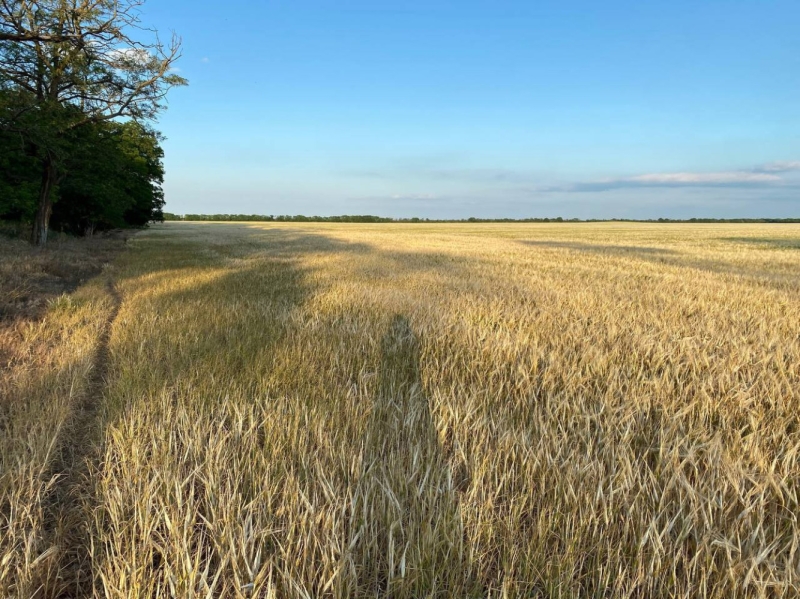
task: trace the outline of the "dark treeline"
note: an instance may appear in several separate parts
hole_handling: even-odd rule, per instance
[[[431,223],[464,222],[569,222],[560,217],[551,218],[503,219],[479,219],[475,218],[463,219],[434,219],[411,217],[413,218],[394,218],[371,215],[308,216],[302,215],[270,215],[216,214],[191,214],[179,215],[171,213],[163,213],[163,219],[169,221],[217,221],[256,222],[319,222],[362,223],[383,223],[406,222],[420,223],[425,222]],[[575,223],[579,219],[572,219]]]
[[[163,213],[163,219],[169,221],[236,221],[240,222],[257,221],[300,222],[340,222],[363,223],[371,223],[394,222],[394,219],[369,215],[348,215],[324,217],[320,216],[286,215],[263,215],[223,214],[194,214],[178,215],[170,213]]]
[[[170,213],[163,213],[163,219],[167,221],[193,221],[272,222],[319,222],[362,223],[526,223],[596,222],[632,222],[657,223],[800,223],[800,218],[739,218],[725,219],[703,218],[677,219],[660,218],[656,219],[565,219],[561,217],[545,218],[499,218],[493,219],[472,217],[465,219],[394,218],[366,215],[313,216],[295,215],[195,214],[181,215]]]
[[[49,227],[54,230],[83,235],[114,228],[141,227],[152,221],[162,220],[163,195],[162,186],[164,171],[158,133],[133,121],[123,123],[110,121],[97,123],[71,131],[60,140],[59,178],[51,192],[53,201]],[[32,223],[37,213],[41,180],[42,161],[36,147],[23,136],[0,130],[0,220]]]

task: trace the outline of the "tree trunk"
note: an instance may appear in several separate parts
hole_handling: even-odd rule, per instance
[[[46,245],[49,223],[53,205],[52,196],[53,188],[56,182],[57,174],[54,162],[49,156],[44,161],[39,196],[37,212],[34,220],[31,238],[31,243],[35,245],[42,246]]]

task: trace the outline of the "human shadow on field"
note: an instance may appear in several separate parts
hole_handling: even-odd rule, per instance
[[[122,298],[121,321],[126,322],[124,333],[111,339],[105,402],[117,402],[111,409],[102,411],[104,428],[119,426],[130,413],[169,397],[176,409],[202,410],[197,394],[209,405],[226,402],[228,393],[280,401],[308,387],[313,360],[305,359],[310,346],[299,342],[294,334],[303,327],[302,307],[318,289],[313,265],[304,258],[314,254],[376,255],[378,261],[391,258],[396,269],[385,276],[408,269],[428,268],[430,254],[416,252],[414,261],[404,254],[336,239],[321,232],[229,226],[196,231],[181,227],[162,235],[157,229],[134,241],[135,260],[130,260],[117,282]],[[439,445],[419,377],[419,344],[404,319],[395,321],[385,339],[374,413],[365,442],[368,463],[359,487],[359,509],[374,512],[355,547],[358,580],[374,589],[411,588],[423,592],[426,580],[436,580],[439,588],[458,586],[462,591],[470,578],[456,498],[456,486]],[[147,531],[130,528],[130,534],[147,555],[114,555],[115,548],[95,545],[95,569],[136,562],[144,565],[136,573],[144,588],[167,584],[165,564],[172,560],[146,538],[156,534],[169,538],[167,530]],[[174,459],[187,481],[196,481],[207,457],[192,431],[170,431],[176,443]],[[198,504],[197,518],[192,521],[198,547],[205,551],[211,535],[202,518],[213,519],[204,506],[215,493],[197,481],[183,492]],[[263,483],[245,470],[237,473],[237,487],[243,506],[255,501]],[[135,501],[115,506],[114,522],[138,526]],[[286,470],[306,471],[309,453],[296,455],[288,448],[283,459]],[[279,551],[272,538],[264,541],[264,556]],[[102,513],[103,505],[94,504],[90,511]],[[97,585],[99,570],[88,574]],[[104,570],[104,576],[115,579],[114,571]],[[140,318],[143,322],[131,325],[129,318]],[[113,539],[113,526],[103,536]],[[183,402],[190,394],[195,397],[189,405]],[[112,471],[111,480],[124,478]],[[209,562],[214,570],[223,562]],[[220,421],[218,431],[229,425]]]
[[[444,596],[480,596],[479,590],[465,548],[465,538],[458,505],[459,496],[470,484],[465,466],[454,473],[440,444],[420,375],[420,344],[407,319],[399,315],[394,317],[382,340],[381,360],[377,373],[377,385],[371,417],[364,438],[363,470],[357,489],[353,512],[356,524],[351,531],[351,537],[357,540],[353,552],[360,590],[371,596],[414,597],[428,595],[435,591]]]
[[[166,386],[197,368],[208,368],[209,379],[220,362],[227,368],[233,360],[241,371],[252,372],[254,380],[263,373],[265,358],[286,328],[273,326],[247,330],[247,314],[262,311],[271,323],[285,323],[288,316],[327,284],[316,277],[319,272],[335,272],[329,264],[316,263],[308,257],[335,257],[336,262],[354,266],[356,273],[370,282],[440,268],[446,271],[447,278],[457,280],[461,269],[469,269],[470,261],[443,262],[443,253],[376,248],[370,244],[338,239],[317,230],[254,227],[250,225],[180,226],[168,231],[156,229],[132,245],[139,255],[119,283],[123,295],[148,297],[153,304],[149,310],[172,314],[169,328],[180,332],[169,359],[155,365],[147,374],[148,380],[161,379]],[[212,318],[201,322],[193,316],[194,307],[206,297],[222,307]],[[149,339],[141,339],[139,351],[147,351]]]

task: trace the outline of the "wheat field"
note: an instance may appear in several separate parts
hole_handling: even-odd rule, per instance
[[[800,577],[800,225],[566,224],[164,224],[139,233],[109,269],[73,294],[52,302],[44,319],[24,332],[20,358],[3,373],[0,430],[0,597],[616,597],[799,597]]]

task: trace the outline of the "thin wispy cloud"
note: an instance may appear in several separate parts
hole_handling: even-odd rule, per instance
[[[543,188],[539,191],[556,192],[598,192],[619,189],[641,188],[698,187],[754,187],[777,186],[788,183],[785,174],[800,170],[800,160],[770,163],[746,170],[741,170],[710,172],[683,172],[649,173],[630,177],[581,182]]]
[[[435,200],[441,198],[438,195],[429,193],[424,193],[422,194],[395,194],[391,196],[391,199],[396,200],[409,200],[414,201]]]
[[[785,161],[781,162],[775,162],[764,165],[760,168],[754,169],[754,172],[783,173],[793,171],[800,171],[800,161]]]
[[[433,181],[450,182],[448,181],[479,183],[496,183],[529,181],[531,176],[527,173],[508,169],[494,168],[423,168],[402,166],[383,169],[361,170],[351,170],[342,172],[344,176],[356,178],[384,180],[406,180],[410,178]]]
[[[547,175],[533,171],[498,168],[434,168],[411,166],[390,167],[381,169],[344,171],[344,177],[390,181],[413,181],[448,187],[436,191],[453,191],[453,184],[463,191],[479,186],[484,189],[504,190],[509,193],[521,192],[528,194],[571,192],[597,192],[643,188],[679,188],[686,187],[709,188],[743,188],[792,187],[800,184],[794,173],[800,173],[800,161],[784,161],[768,163],[747,169],[720,171],[694,172],[688,171],[647,173],[625,177],[546,184]],[[396,198],[409,198],[408,193]]]
[[[689,172],[643,174],[627,179],[628,182],[649,185],[711,185],[745,183],[763,183],[780,181],[781,177],[773,174],[754,172],[727,171],[723,172],[693,173]]]
[[[401,207],[411,207],[412,212],[407,214],[411,216],[418,216],[416,212],[422,207],[440,206],[457,200],[464,201],[463,197],[446,194],[424,193],[412,193],[378,194],[353,196],[346,198],[360,206],[365,205],[384,208],[388,206],[396,208]]]
[[[147,64],[153,60],[151,53],[144,49],[140,48],[118,48],[110,52],[109,55],[120,67],[141,66]]]

